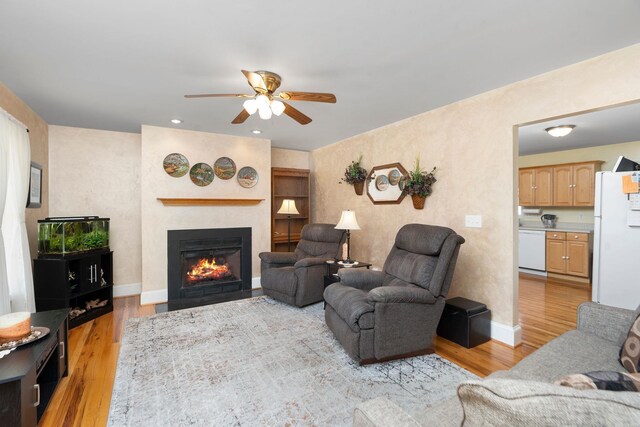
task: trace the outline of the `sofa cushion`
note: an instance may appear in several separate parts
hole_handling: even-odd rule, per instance
[[[485,380],[462,383],[458,388],[458,394],[464,410],[464,426],[489,425],[519,425],[554,426],[580,425],[587,426],[616,425],[637,425],[640,418],[640,393],[630,392],[616,392],[597,390],[578,390],[546,383],[531,381],[505,380]]]
[[[439,255],[441,248],[448,236],[455,233],[452,229],[444,227],[421,224],[406,224],[398,232],[395,241],[395,246],[400,249],[417,254],[435,256]],[[426,235],[430,236],[428,240],[422,237]]]
[[[338,315],[341,318],[347,323],[352,330],[357,332],[361,329],[370,329],[374,327],[374,317],[373,313],[374,309],[373,305],[368,303],[368,293],[362,290],[345,286],[339,283],[334,283],[325,289],[324,296],[326,303],[332,307]]]
[[[631,326],[627,336],[620,351],[620,362],[624,367],[628,371],[632,373],[638,373],[640,369],[640,317],[637,317]]]
[[[393,247],[384,264],[384,272],[388,274],[383,285],[387,286],[395,279],[419,286],[425,289],[429,287],[438,260],[438,256],[430,256],[409,252],[401,248]]]
[[[589,333],[578,330],[572,330],[554,339],[521,361],[506,374],[511,378],[548,382],[550,383],[562,376],[574,373],[589,372],[602,370],[615,371],[624,371],[618,360],[619,347],[612,342]]]
[[[581,390],[597,390],[624,391],[631,391],[635,392],[640,391],[640,374],[634,373],[635,374],[612,371],[597,371],[581,374],[574,374],[565,376],[554,382],[554,384]]]

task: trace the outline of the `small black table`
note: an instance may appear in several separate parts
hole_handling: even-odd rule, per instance
[[[334,262],[327,262],[327,272],[324,278],[324,289],[325,289],[332,284],[340,281],[337,271],[342,268],[363,268],[370,269],[372,264],[364,262],[359,262],[356,264],[339,264],[339,260],[335,260]],[[326,308],[326,302],[323,296],[323,308]]]
[[[69,309],[59,309],[32,314],[31,321],[32,326],[48,327],[50,331],[48,335],[41,339],[17,348],[0,360],[0,426],[19,426],[24,427],[37,425],[49,402],[60,379],[67,375],[68,365],[68,350],[67,345],[68,317]]]

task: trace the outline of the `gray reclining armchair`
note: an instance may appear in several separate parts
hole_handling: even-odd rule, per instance
[[[265,294],[286,303],[300,307],[317,302],[322,300],[324,285],[323,277],[326,273],[326,261],[337,257],[345,237],[345,230],[336,230],[334,224],[309,224],[304,226],[301,232],[301,238],[294,252],[264,252],[259,254],[261,261],[261,286]]]
[[[465,240],[449,228],[409,223],[400,229],[382,271],[373,271],[362,269],[339,269],[340,282],[332,284],[324,291],[326,323],[351,357],[363,364],[432,352],[432,341],[444,307],[454,270],[460,246]]]

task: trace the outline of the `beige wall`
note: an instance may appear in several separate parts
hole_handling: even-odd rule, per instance
[[[141,280],[141,252],[140,183],[141,135],[136,134],[58,126],[49,126],[50,202],[50,216],[81,216],[94,215],[110,218],[110,247],[114,252],[114,285],[139,284]]]
[[[310,169],[310,153],[306,151],[292,150],[288,149],[276,148],[275,147],[271,149],[271,167],[304,169]]]
[[[404,224],[414,222],[444,225],[454,229],[467,239],[462,247],[451,293],[487,303],[493,312],[493,320],[506,325],[517,325],[516,229],[517,225],[516,204],[517,160],[514,125],[522,124],[623,102],[640,99],[640,44],[479,95],[313,151],[311,160],[314,167],[313,192],[313,221],[338,221],[341,209],[355,209],[362,230],[353,233],[354,256],[381,266],[397,231]],[[349,160],[356,159],[359,153],[366,153],[364,160],[367,167],[399,161],[408,169],[419,154],[425,168],[438,167],[438,181],[423,211],[414,210],[408,197],[401,205],[372,205],[367,196],[356,196],[351,187],[337,184]],[[483,229],[464,228],[465,214],[482,214]]]
[[[32,208],[26,209],[26,224],[31,254],[32,259],[37,257],[37,220],[49,216],[49,204],[48,199],[49,195],[48,152],[48,128],[47,123],[43,120],[21,100],[7,87],[0,83],[0,107],[6,111],[29,128],[29,135],[31,151],[31,161],[35,162],[43,167],[42,188],[42,204],[40,208]]]
[[[254,278],[260,275],[259,252],[268,251],[270,246],[270,188],[271,148],[269,140],[172,129],[149,126],[142,126],[141,176],[142,248],[142,278],[143,302],[151,302],[158,298],[144,295],[158,295],[167,288],[167,230],[236,227],[252,227],[252,269]],[[180,178],[173,178],[166,174],[162,166],[165,156],[174,152],[179,152],[186,156],[191,165],[200,162],[213,164],[218,157],[227,156],[234,160],[238,170],[246,165],[255,168],[259,175],[258,184],[250,189],[242,188],[235,178],[225,181],[217,178],[207,187],[198,187],[191,182],[188,174]],[[256,198],[265,200],[256,206],[223,206],[167,207],[157,200],[158,197],[177,198]]]
[[[605,171],[612,170],[619,156],[622,155],[628,158],[640,161],[640,141],[614,144],[579,149],[567,150],[523,156],[519,157],[519,167],[539,166],[565,163],[598,160],[605,161],[602,165],[601,170]],[[593,208],[565,208],[552,207],[543,209],[543,213],[556,214],[559,222],[590,223],[594,223],[593,212]],[[537,221],[539,217],[521,216],[524,221]]]

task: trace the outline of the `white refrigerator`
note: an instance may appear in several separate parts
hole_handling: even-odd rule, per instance
[[[597,172],[596,177],[595,206],[594,213],[594,239],[592,301],[607,305],[629,309],[635,309],[640,303],[640,206],[636,196],[629,196],[623,192],[622,176],[632,175],[632,172]]]

